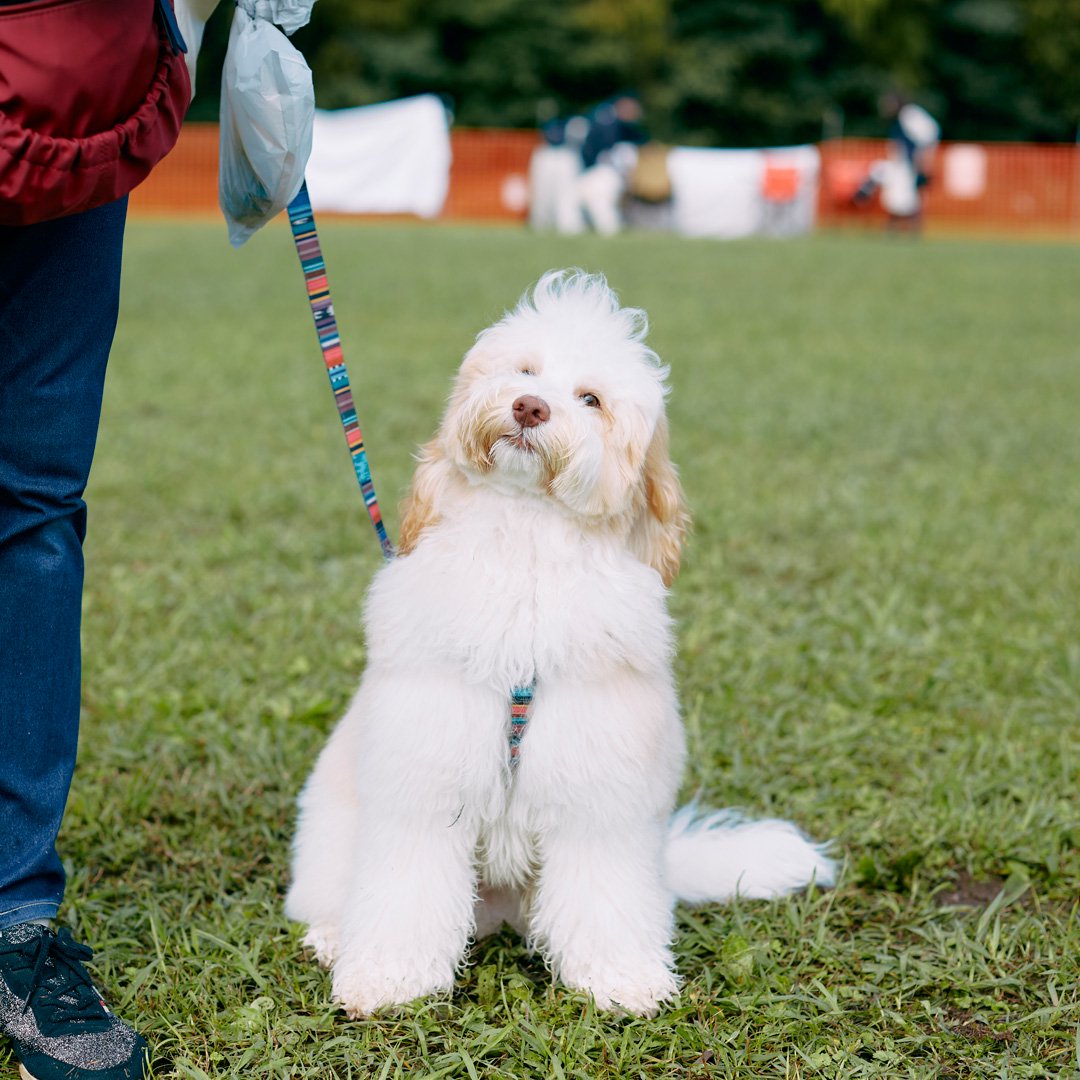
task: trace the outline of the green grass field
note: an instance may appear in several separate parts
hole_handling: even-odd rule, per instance
[[[156,1048],[158,1077],[856,1078],[1068,1077],[1080,1072],[1080,429],[1080,247],[855,238],[713,244],[650,235],[549,240],[506,229],[328,225],[323,240],[377,486],[393,533],[415,446],[433,431],[456,363],[473,338],[545,268],[569,264],[606,272],[626,302],[649,309],[653,343],[672,368],[673,447],[696,519],[672,603],[679,625],[678,669],[692,758],[684,790],[708,803],[795,819],[817,838],[834,837],[846,867],[834,892],[680,912],[676,947],[686,984],[680,1001],[654,1020],[611,1019],[557,985],[511,933],[478,946],[452,1000],[428,1001],[392,1018],[350,1023],[330,1004],[328,977],[307,961],[281,911],[295,794],[364,664],[357,613],[379,556],[353,480],[286,230],[276,226],[233,253],[220,226],[130,225],[122,315],[90,494],[83,745],[62,843],[71,872],[66,919],[101,952],[100,979]]]

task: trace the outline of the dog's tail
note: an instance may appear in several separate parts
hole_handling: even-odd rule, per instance
[[[753,821],[732,810],[702,811],[692,803],[676,812],[671,819],[665,853],[665,870],[668,887],[680,900],[692,904],[722,901],[738,895],[745,898],[774,898],[810,885],[831,886],[835,880],[835,862],[826,854],[828,845],[813,843],[792,823],[775,819]]]

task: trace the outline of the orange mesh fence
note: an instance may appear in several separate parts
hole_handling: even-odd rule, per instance
[[[1069,234],[1080,238],[1080,148],[1059,145],[943,143],[936,151],[930,186],[924,190],[927,225],[977,230]],[[452,160],[449,191],[442,219],[524,221],[527,210],[527,179],[529,159],[540,140],[536,132],[498,129],[455,129],[451,132]],[[176,148],[132,196],[132,211],[147,214],[217,214],[217,124],[186,124]],[[874,161],[885,157],[885,141],[842,139],[821,143],[822,165],[818,218],[823,225],[879,224],[883,214],[875,201],[868,207],[853,207],[851,199]],[[786,185],[783,170],[773,169],[772,182],[779,189]]]
[[[143,184],[132,193],[129,206],[132,213],[163,214],[192,213],[218,214],[217,185],[219,130],[217,123],[184,123],[176,147],[158,165]]]
[[[529,161],[534,150],[541,141],[538,133],[530,131],[487,129],[456,129],[451,132],[452,161],[448,197],[441,217],[452,219],[526,219],[528,194],[527,181]]]
[[[441,215],[442,219],[524,220],[527,210],[527,178],[529,159],[540,138],[533,131],[454,129],[451,133],[452,161],[448,196]],[[178,144],[131,197],[131,212],[150,214],[217,213],[218,124],[190,122],[183,127]]]
[[[962,143],[943,142],[934,152],[929,185],[923,189],[925,218],[928,225],[977,230],[1080,234],[1080,147],[1061,145]],[[821,143],[822,167],[818,216],[824,225],[878,222],[885,216],[876,199],[867,207],[852,206],[852,196],[866,177],[872,162],[886,158],[886,141],[845,139]]]

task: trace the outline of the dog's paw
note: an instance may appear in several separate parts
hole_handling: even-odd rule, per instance
[[[334,1000],[352,1020],[404,1005],[414,1000],[447,991],[453,985],[423,972],[395,973],[366,967],[361,969],[351,967],[344,970],[339,964],[333,971],[332,990]]]
[[[315,960],[325,969],[331,969],[340,951],[340,937],[338,927],[333,924],[318,924],[310,926],[302,941],[303,946],[312,952]]]
[[[679,981],[671,971],[664,969],[655,972],[615,973],[603,970],[579,969],[573,972],[563,971],[560,977],[567,986],[590,993],[599,1010],[648,1017],[655,1016],[663,1004],[676,997],[679,991]]]

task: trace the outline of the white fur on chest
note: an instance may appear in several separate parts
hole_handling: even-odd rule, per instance
[[[599,677],[624,667],[647,673],[667,667],[671,650],[671,628],[665,605],[665,590],[656,572],[635,559],[611,533],[591,533],[544,500],[524,494],[474,490],[426,533],[414,551],[384,568],[371,585],[365,616],[370,664],[400,668],[448,667],[465,675],[468,681],[504,688],[554,676]]]

